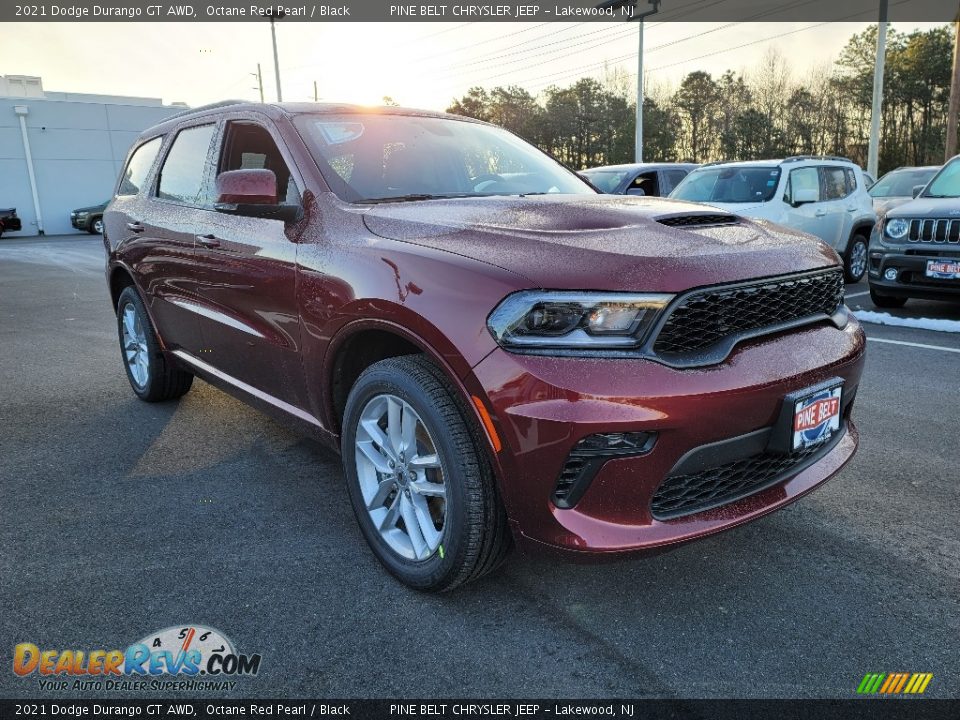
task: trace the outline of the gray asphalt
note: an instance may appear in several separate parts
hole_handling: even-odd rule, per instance
[[[226,697],[851,697],[866,672],[933,672],[927,697],[959,697],[956,641],[960,630],[960,546],[957,455],[959,353],[872,341],[855,412],[862,434],[861,452],[836,479],[798,503],[758,522],[651,559],[588,567],[514,554],[499,574],[439,598],[406,590],[379,568],[355,526],[337,459],[316,444],[201,382],[177,404],[147,405],[134,398],[122,370],[102,268],[101,241],[80,236],[0,242],[0,697],[67,697],[39,690],[36,677],[18,678],[10,671],[14,644],[31,641],[42,648],[121,648],[160,628],[196,622],[219,629],[243,652],[263,655],[260,675],[242,679]],[[868,326],[869,337],[960,349],[960,334]],[[960,305],[908,303],[906,310],[960,320]],[[868,296],[850,300],[869,309]]]

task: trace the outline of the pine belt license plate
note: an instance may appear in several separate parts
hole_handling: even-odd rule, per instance
[[[955,280],[960,279],[960,261],[927,260],[926,273],[927,277],[938,279],[946,279]]]
[[[825,442],[840,428],[840,417],[842,385],[836,385],[815,392],[795,402],[794,408],[792,449],[796,450]]]

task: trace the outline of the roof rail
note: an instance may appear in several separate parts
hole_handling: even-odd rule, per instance
[[[192,108],[187,109],[164,118],[164,121],[187,116],[195,113],[227,107],[239,104],[247,104],[249,101],[237,99],[231,99],[212,103]]]
[[[852,163],[853,161],[848,158],[840,156],[829,156],[807,155],[797,155],[785,158],[782,162],[784,163],[808,160],[814,160],[837,161],[848,162]]]

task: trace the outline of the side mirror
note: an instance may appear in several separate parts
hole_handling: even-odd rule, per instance
[[[917,198],[924,189],[925,185],[917,185],[912,187],[912,197]]]
[[[625,195],[636,196],[644,196],[646,195],[645,191],[641,188],[628,188]]]
[[[276,177],[272,170],[264,169],[240,169],[221,173],[217,176],[215,184],[217,200],[214,206],[217,211],[222,213],[249,217],[276,219],[286,222],[296,221],[300,216],[300,207],[278,203]]]
[[[793,190],[792,203],[794,207],[804,204],[818,202],[819,200],[819,191],[815,188],[798,188]]]

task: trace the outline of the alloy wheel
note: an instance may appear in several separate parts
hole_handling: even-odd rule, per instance
[[[375,529],[394,552],[409,560],[422,561],[429,559],[441,546],[446,518],[446,476],[435,442],[421,417],[409,403],[394,395],[380,394],[369,400],[360,414],[355,441],[355,458],[358,480],[364,504]]]
[[[867,249],[866,244],[862,241],[856,241],[851,250],[850,259],[849,263],[851,277],[860,278],[865,273],[867,258]]]
[[[122,310],[122,335],[125,360],[131,376],[139,389],[146,386],[149,370],[149,355],[146,337],[140,318],[133,303],[127,303]]]

